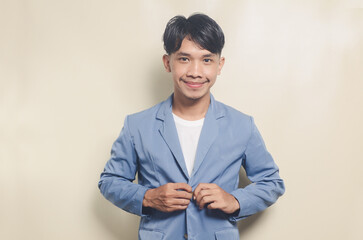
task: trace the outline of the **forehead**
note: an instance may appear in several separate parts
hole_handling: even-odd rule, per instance
[[[213,53],[208,50],[203,48],[199,45],[193,41],[189,40],[188,38],[184,38],[180,47],[174,54],[177,55],[188,55],[197,57],[199,56],[203,56],[207,55],[211,57],[216,56],[218,55],[214,53]]]

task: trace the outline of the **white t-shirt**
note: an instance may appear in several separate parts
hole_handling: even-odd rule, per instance
[[[193,121],[185,120],[173,114],[174,119],[176,126],[178,134],[179,140],[188,172],[189,176],[191,176],[195,160],[195,157],[199,139],[202,127],[204,122],[204,118],[199,120]]]

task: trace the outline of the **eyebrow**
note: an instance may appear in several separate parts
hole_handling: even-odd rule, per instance
[[[183,52],[179,52],[178,51],[177,56],[186,56],[190,57],[191,55],[191,54]],[[217,54],[209,53],[211,54],[205,54],[201,56],[203,57],[212,57],[216,55]]]
[[[190,54],[183,52],[178,52],[177,55],[180,56],[192,56]]]

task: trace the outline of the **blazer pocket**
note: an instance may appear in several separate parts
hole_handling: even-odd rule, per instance
[[[162,240],[164,238],[164,234],[161,232],[154,231],[150,230],[140,229],[139,232],[139,240]]]
[[[239,234],[238,229],[232,228],[227,228],[229,229],[225,229],[215,232],[215,236],[217,240],[239,240]]]

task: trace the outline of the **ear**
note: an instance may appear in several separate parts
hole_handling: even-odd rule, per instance
[[[171,72],[170,63],[170,56],[166,54],[164,54],[162,58],[164,66],[167,72]]]
[[[220,75],[220,74],[225,62],[225,58],[224,57],[220,57],[219,61],[218,70],[218,75]]]

